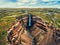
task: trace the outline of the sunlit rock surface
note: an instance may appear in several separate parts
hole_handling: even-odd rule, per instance
[[[12,23],[12,25],[8,30],[8,34],[7,38],[10,45],[60,45],[60,29],[53,27],[53,26],[46,22],[41,18],[37,16],[30,14],[26,15],[24,15],[17,17],[17,21],[16,22],[15,21],[13,25]],[[29,15],[30,15],[30,16],[29,17]]]

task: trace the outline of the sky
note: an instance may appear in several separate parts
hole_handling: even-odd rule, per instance
[[[0,8],[60,8],[60,0],[0,0]]]

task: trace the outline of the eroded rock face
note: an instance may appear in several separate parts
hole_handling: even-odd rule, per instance
[[[8,30],[8,34],[7,38],[9,43],[11,44],[9,45],[60,45],[60,30],[52,26],[48,23],[44,21],[44,20],[39,17],[29,14],[30,15],[23,15],[19,17],[17,17],[17,21],[13,24],[12,25]]]

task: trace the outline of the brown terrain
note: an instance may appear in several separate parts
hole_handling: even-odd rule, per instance
[[[28,15],[23,16],[17,17],[16,23],[15,21],[8,30],[8,38],[7,36],[9,44],[12,45],[60,45],[60,32],[59,34],[60,30],[59,29],[51,25],[45,21],[41,18],[33,15],[32,18],[32,19],[34,23],[30,29],[28,31],[27,27],[28,29],[27,24],[28,20],[26,19],[28,19]]]

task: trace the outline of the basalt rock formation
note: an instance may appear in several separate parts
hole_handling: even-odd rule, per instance
[[[28,14],[29,15],[24,15],[17,17],[17,21],[13,23],[9,29],[8,30],[8,34],[7,38],[10,45],[60,45],[60,30],[59,29],[54,27],[48,23],[43,20],[43,19],[39,17],[34,15]]]

